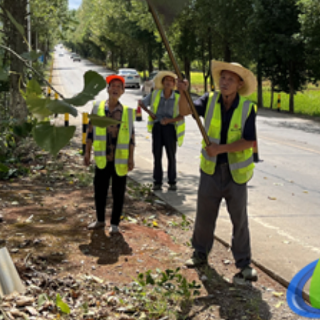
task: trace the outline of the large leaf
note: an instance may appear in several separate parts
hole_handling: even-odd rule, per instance
[[[77,106],[81,106],[85,105],[88,101],[94,100],[95,96],[102,90],[106,88],[106,82],[104,78],[96,72],[91,70],[85,73],[84,78],[85,85],[83,91],[74,97],[70,99],[65,99],[66,102],[73,105]]]
[[[108,117],[103,117],[96,115],[92,114],[88,116],[90,120],[92,125],[95,126],[105,128],[111,125],[113,125],[120,124],[121,122]]]
[[[52,100],[46,107],[55,114],[63,114],[68,113],[74,116],[75,117],[77,117],[78,113],[77,109],[72,106],[64,101],[62,100]]]
[[[26,102],[29,110],[32,114],[36,114],[42,116],[47,117],[53,114],[53,112],[47,108],[47,105],[51,102],[50,98],[47,98],[43,99],[39,98],[33,93],[30,94],[26,96]]]
[[[64,127],[57,127],[53,126],[48,122],[43,122],[34,127],[33,132],[33,136],[36,142],[39,146],[53,155],[57,155],[60,150],[65,146],[66,146],[73,136],[76,129],[76,126]]]
[[[22,54],[21,53],[21,57],[25,59],[25,60],[34,61],[39,60],[37,59],[44,54],[41,52],[36,53],[38,52],[35,51],[29,51],[31,52],[26,52]]]
[[[17,29],[22,35],[23,37],[25,34],[25,32],[23,26],[17,22],[8,10],[6,10],[8,16],[12,23],[14,24]]]
[[[34,93],[36,95],[42,95],[42,92],[40,84],[34,79],[30,79],[27,84],[26,93],[27,95],[30,94]]]

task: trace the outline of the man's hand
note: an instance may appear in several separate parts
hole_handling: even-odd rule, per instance
[[[180,93],[181,94],[186,91],[187,91],[189,87],[189,83],[187,79],[181,80],[182,79],[178,79],[178,82],[177,87]]]
[[[132,171],[134,168],[134,162],[133,158],[129,158],[128,161],[128,171]]]
[[[91,161],[90,157],[91,159],[91,154],[87,152],[86,151],[84,158],[84,164],[85,166],[89,166],[91,162]]]
[[[217,144],[213,142],[211,142],[210,145],[205,148],[207,153],[209,157],[215,157],[219,154],[221,153],[220,150],[220,145]]]
[[[166,125],[172,122],[170,120],[169,118],[163,118],[161,121],[161,125]]]

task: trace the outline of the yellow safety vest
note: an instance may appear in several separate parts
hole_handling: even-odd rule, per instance
[[[132,135],[133,127],[133,123],[135,119],[135,110],[131,109],[126,106],[123,106],[123,110],[121,122],[119,131],[117,141],[115,156],[115,166],[116,172],[118,176],[125,176],[128,172],[129,147],[130,141]],[[107,164],[107,158],[106,154],[107,150],[107,128],[98,127],[94,126],[93,128],[94,140],[93,144],[94,150],[94,156],[96,164],[99,169],[104,169]],[[95,102],[92,113],[102,117],[106,116],[105,115],[105,105],[106,101],[99,102]]]
[[[176,122],[175,125],[176,132],[178,145],[179,147],[182,146],[184,138],[185,132],[185,121],[183,118],[183,120]],[[152,93],[150,110],[155,114],[156,114],[158,109],[161,97],[161,94],[162,90],[154,90]],[[179,99],[179,94],[175,93],[175,101],[173,114],[173,118],[177,117],[179,114],[179,105],[178,107]],[[152,129],[154,124],[154,120],[149,116],[148,121],[148,132],[152,133]]]
[[[232,152],[228,153],[228,161],[231,174],[234,181],[239,184],[243,184],[249,181],[253,175],[253,170],[255,166],[253,162],[253,150],[251,148],[237,152]],[[221,108],[218,102],[220,94],[217,92],[210,92],[205,117],[205,129],[208,135],[210,141],[220,144],[220,136],[222,124],[221,121]],[[246,120],[250,114],[254,105],[251,101],[249,101],[242,97],[240,97],[239,105],[234,111],[229,127],[227,135],[227,144],[230,144],[241,139],[242,139]],[[203,139],[202,145],[201,162],[201,169],[206,173],[211,175],[214,174],[217,160],[217,157],[209,157],[205,149],[206,145]]]

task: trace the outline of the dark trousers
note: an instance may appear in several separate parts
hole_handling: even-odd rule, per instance
[[[100,169],[96,166],[95,173],[94,182],[95,200],[97,220],[100,222],[105,222],[105,212],[108,192],[109,188],[110,178],[112,178],[112,186],[113,206],[111,220],[111,224],[115,225],[119,225],[120,219],[122,212],[124,202],[124,198],[126,186],[126,182],[127,176],[122,177],[118,176],[115,170],[114,162],[108,162],[106,167],[104,169]]]
[[[197,212],[192,241],[192,245],[196,251],[204,253],[208,255],[213,245],[214,237],[214,233],[220,205],[222,198],[226,201],[227,207],[233,226],[232,247],[232,251],[236,264],[236,268],[243,268],[251,263],[251,253],[247,211],[247,184],[240,185],[235,183],[232,178],[231,174],[227,163],[223,165],[218,165],[214,174],[209,175],[201,171],[200,184],[198,194]]]
[[[162,154],[163,148],[164,146],[166,151],[168,162],[168,184],[172,185],[176,184],[176,160],[175,156],[176,154],[177,142],[175,126],[171,124],[167,125],[161,125],[160,123],[156,123],[153,128],[152,135],[152,148],[154,159],[154,163],[153,178],[155,184],[162,184],[163,175],[162,162]]]

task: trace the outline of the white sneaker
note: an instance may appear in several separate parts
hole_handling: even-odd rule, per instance
[[[97,221],[90,223],[87,227],[87,229],[91,230],[104,229],[105,225],[105,222],[102,222]]]
[[[120,232],[119,227],[116,225],[111,225],[109,229],[109,233],[111,234],[115,234]]]

